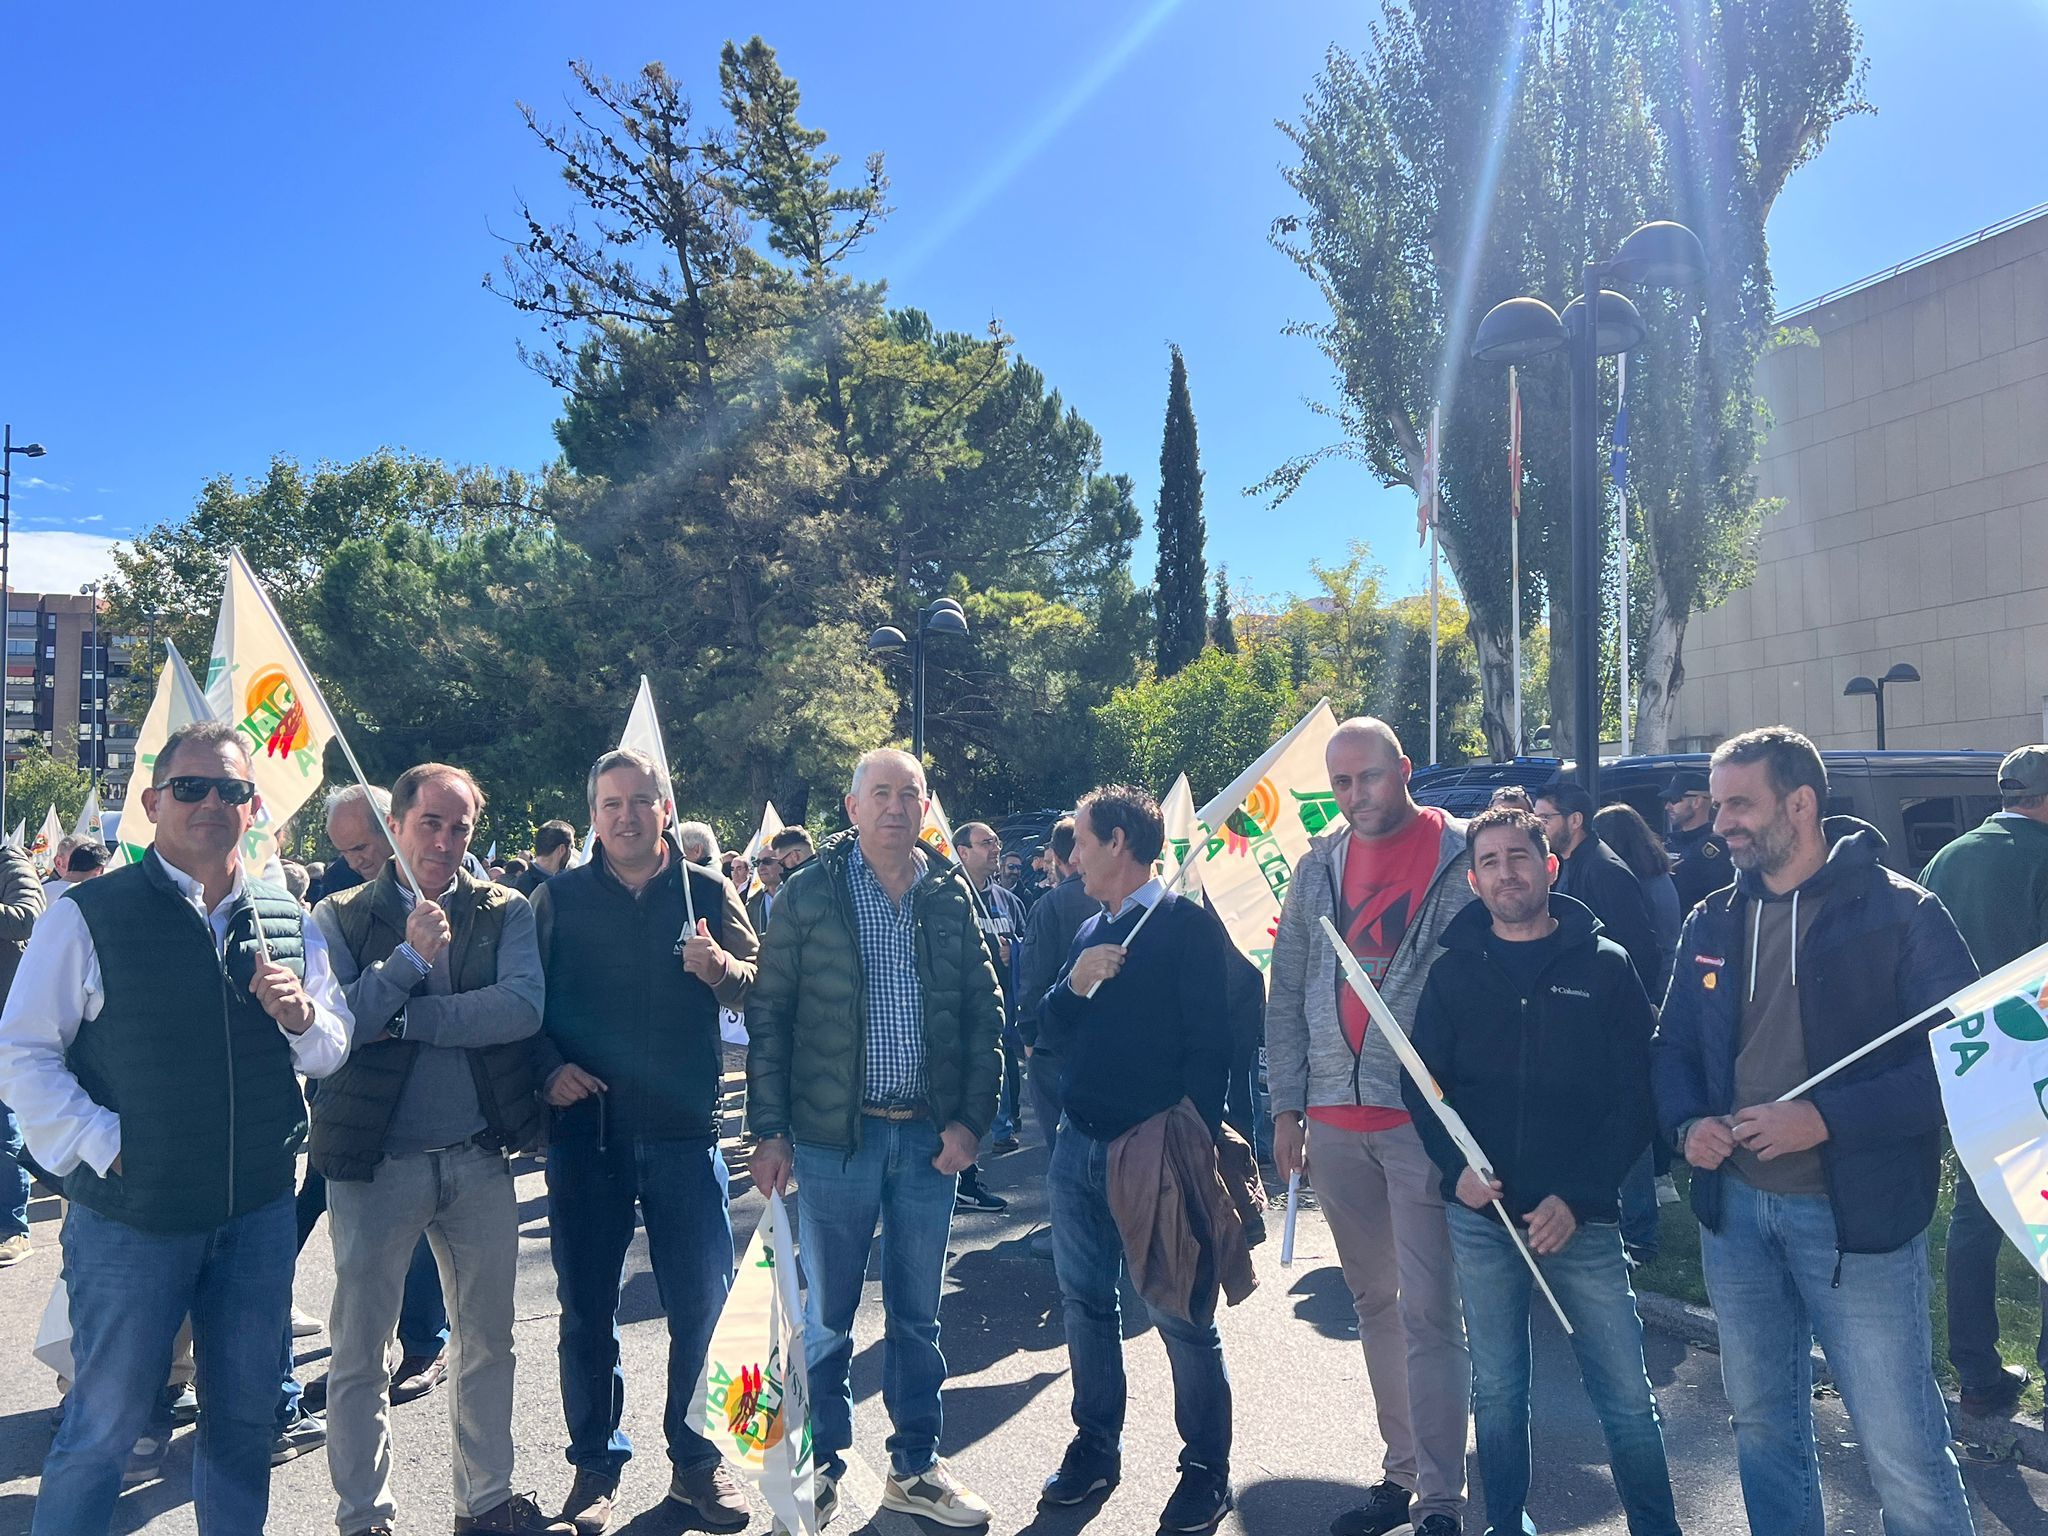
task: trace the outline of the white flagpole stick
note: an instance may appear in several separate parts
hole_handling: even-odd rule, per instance
[[[1620,741],[1622,756],[1630,755],[1632,748],[1629,669],[1630,626],[1629,620],[1630,564],[1630,545],[1627,514],[1626,461],[1624,457],[1622,475],[1616,478],[1619,564],[1619,638],[1618,642]],[[1618,414],[1625,408],[1626,352],[1617,355],[1617,386]]]
[[[2048,973],[2048,943],[2031,950],[1852,1051],[1781,1096],[1782,1103],[1803,1095],[1830,1077],[1897,1038],[1937,1021],[1937,1016],[1947,1010],[1955,1019],[1978,1012],[2029,985],[2037,990]]]
[[[1513,682],[1512,695],[1512,741],[1514,753],[1518,756],[1524,752],[1519,578],[1520,412],[1516,368],[1510,364],[1509,376],[1511,452],[1510,467],[1514,480],[1511,486],[1511,637]]]
[[[1283,1268],[1291,1267],[1293,1262],[1300,1183],[1300,1169],[1295,1169],[1289,1176],[1286,1200],[1286,1210],[1280,1258],[1280,1262]]]
[[[1188,870],[1194,862],[1195,850],[1191,843],[1189,858],[1185,860],[1162,892],[1161,900],[1145,910],[1122,943],[1122,947],[1128,949],[1149,920],[1150,916],[1162,906],[1166,895],[1173,894],[1182,883]],[[1099,979],[1084,996],[1092,999],[1103,983]]]
[[[1461,1117],[1443,1100],[1433,1078],[1377,990],[1327,916],[1319,920],[1343,968],[1353,992],[1361,1000],[1409,1076],[1424,1090],[1424,1097],[1447,1132],[1465,1156],[1469,1167],[1489,1184],[1495,1179],[1492,1166]],[[1575,1332],[1521,1234],[1507,1214],[1498,1197],[1490,1202],[1567,1334]]]

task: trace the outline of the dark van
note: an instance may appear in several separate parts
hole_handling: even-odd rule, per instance
[[[1830,789],[1826,814],[1854,816],[1875,826],[1886,839],[1886,864],[1914,879],[1941,847],[2000,808],[1995,782],[2002,755],[1995,751],[1823,751]],[[1533,796],[1567,767],[1561,759],[1524,757],[1503,763],[1477,763],[1416,771],[1410,787],[1417,802],[1440,806],[1461,818],[1485,809],[1496,786],[1518,783]],[[1707,770],[1708,753],[1641,755],[1602,761],[1601,803],[1626,802],[1642,813],[1653,829],[1664,831],[1661,791],[1677,769]]]

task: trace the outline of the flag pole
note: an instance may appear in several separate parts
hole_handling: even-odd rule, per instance
[[[1161,900],[1145,910],[1124,940],[1121,947],[1128,949],[1154,913],[1164,904],[1166,896],[1174,894],[1183,882],[1187,872],[1195,861],[1195,849],[1191,842],[1189,854],[1163,890]],[[1084,996],[1091,1000],[1104,982],[1098,979]]]
[[[282,622],[269,596],[238,548],[231,549],[231,559],[241,562],[253,592],[276,629],[312,695],[312,700],[326,718],[333,735],[364,794],[366,804],[373,814],[376,803],[369,782],[321,688],[317,677],[305,661],[288,629]],[[394,859],[418,900],[428,900],[415,874],[394,838],[389,840]]]
[[[1614,475],[1617,497],[1619,572],[1619,635],[1618,648],[1619,682],[1620,745],[1622,756],[1630,755],[1632,733],[1630,699],[1630,632],[1629,609],[1630,583],[1630,543],[1627,511],[1626,468],[1626,351],[1617,355],[1617,420],[1620,425],[1614,445]]]
[[[1377,990],[1326,915],[1318,920],[1336,953],[1352,991],[1368,1009],[1370,1017],[1453,1141],[1458,1145],[1472,1171],[1490,1185],[1494,1180],[1493,1168],[1462,1119],[1444,1100],[1427,1068]],[[1521,1234],[1508,1215],[1500,1198],[1493,1198],[1490,1203],[1568,1336],[1575,1331]]]
[[[1438,517],[1438,486],[1441,478],[1439,427],[1440,408],[1433,405],[1430,424],[1428,506],[1430,555],[1430,762],[1439,762],[1439,605],[1440,599]]]
[[[1509,378],[1511,521],[1511,626],[1512,680],[1512,748],[1517,757],[1524,752],[1521,643],[1521,613],[1519,583],[1519,521],[1521,490],[1521,418],[1516,368],[1511,364],[1508,371]]]

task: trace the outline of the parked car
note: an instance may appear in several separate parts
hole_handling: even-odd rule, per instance
[[[1913,878],[1941,847],[2000,808],[1995,779],[2002,754],[1993,751],[1823,751],[1830,789],[1826,814],[1854,816],[1878,828],[1887,842],[1886,863]],[[1478,763],[1418,770],[1410,785],[1416,799],[1466,818],[1485,808],[1497,786],[1518,783],[1533,795],[1570,766],[1561,759],[1524,757],[1501,763]],[[1654,829],[1665,827],[1660,792],[1677,769],[1707,770],[1708,753],[1645,755],[1602,761],[1601,803],[1627,802],[1644,815]]]

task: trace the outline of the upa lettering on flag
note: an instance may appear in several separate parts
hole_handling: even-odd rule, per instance
[[[794,1245],[784,1199],[773,1194],[736,1273],[707,1350],[705,1367],[694,1397],[694,1421],[737,1474],[755,1482],[784,1528],[797,1536],[816,1536],[815,1472]]]
[[[1996,1000],[1934,1029],[1929,1034],[1954,1147],[1989,1212],[2042,1277],[2048,1281],[2048,964],[2038,974],[2024,979]]]
[[[1240,950],[1263,970],[1269,968],[1274,936],[1292,872],[1315,836],[1339,819],[1323,755],[1337,722],[1325,699],[1198,813],[1203,859],[1199,872],[1204,894]]]

